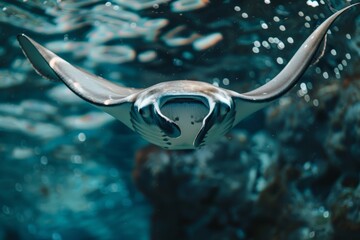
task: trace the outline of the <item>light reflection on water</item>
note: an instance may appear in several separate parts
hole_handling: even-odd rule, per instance
[[[0,237],[9,235],[25,239],[59,239],[81,235],[87,238],[112,239],[116,237],[126,239],[149,239],[150,206],[135,188],[131,178],[134,156],[137,150],[146,145],[144,141],[103,113],[97,112],[64,87],[41,79],[33,71],[21,53],[15,39],[17,34],[24,32],[65,58],[74,63],[104,77],[129,86],[143,87],[163,81],[175,79],[192,79],[205,81],[236,90],[253,88],[272,78],[288,61],[296,49],[311,31],[331,12],[324,1],[307,1],[288,3],[277,1],[229,1],[165,0],[61,1],[50,0],[18,1],[0,2],[0,77],[0,185],[3,190],[0,194]],[[328,38],[327,53],[315,67],[310,69],[292,95],[304,100],[312,107],[322,107],[325,103],[311,94],[329,79],[342,79],[351,74],[359,74],[360,69],[353,66],[359,62],[360,21],[355,22],[353,16],[343,16],[332,29]],[[333,85],[320,92],[320,96],[338,91],[338,86]],[[269,126],[276,127],[281,122],[276,114]],[[280,106],[289,106],[289,98],[280,101]],[[329,139],[329,146],[336,144],[335,136]],[[332,3],[332,7],[339,9],[344,5]],[[279,138],[288,140],[286,133],[282,132]],[[315,76],[319,81],[309,81]]]

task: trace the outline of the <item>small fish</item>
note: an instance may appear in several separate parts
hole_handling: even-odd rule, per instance
[[[360,3],[356,3],[346,7],[327,18],[305,41],[282,71],[269,82],[249,92],[239,93],[212,85],[208,83],[188,80],[179,80],[160,83],[144,89],[137,89],[120,86],[100,77],[87,72],[72,65],[24,34],[18,35],[18,40],[23,51],[37,72],[44,77],[53,80],[60,80],[71,90],[81,98],[113,116],[147,140],[152,143],[167,149],[193,149],[215,141],[228,132],[243,119],[277,99],[290,90],[297,82],[311,63],[317,50],[331,25],[341,14]]]

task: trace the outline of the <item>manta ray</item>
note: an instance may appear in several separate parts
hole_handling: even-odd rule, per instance
[[[18,40],[25,55],[29,60],[36,71],[42,76],[51,80],[60,80],[71,90],[81,98],[114,117],[131,129],[137,132],[145,139],[152,143],[167,149],[194,149],[215,141],[228,132],[244,118],[261,109],[287,92],[295,85],[312,62],[321,43],[331,25],[341,14],[360,3],[355,3],[335,12],[313,31],[282,70],[272,79],[265,84],[249,92],[239,93],[204,82],[188,80],[178,80],[163,82],[144,89],[129,88],[119,85],[74,66],[24,34],[18,35]]]

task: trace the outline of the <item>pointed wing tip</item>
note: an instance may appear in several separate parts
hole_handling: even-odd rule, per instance
[[[17,35],[17,39],[22,49],[24,49],[25,48],[27,43],[33,44],[32,43],[33,40],[25,34],[23,33]]]
[[[26,35],[26,34],[22,33],[22,34],[17,35],[17,39],[24,54],[28,59],[38,74],[50,80],[59,80],[58,76],[53,70],[49,64],[50,60],[56,56],[56,55],[51,52]]]

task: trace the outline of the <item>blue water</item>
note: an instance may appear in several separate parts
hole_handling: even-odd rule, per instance
[[[48,81],[38,76],[22,53],[16,40],[17,34],[25,33],[73,64],[120,84],[133,87],[147,87],[167,80],[186,79],[204,81],[229,89],[244,92],[259,86],[274,77],[288,61],[307,36],[334,10],[347,6],[344,1],[263,1],[115,0],[111,1],[91,0],[86,1],[60,0],[2,0],[0,7],[0,239],[265,239],[340,239],[357,239],[360,231],[359,171],[360,167],[360,84],[360,28],[359,7],[338,19],[328,35],[325,53],[314,66],[310,67],[296,87],[279,101],[246,120],[218,143],[194,152],[167,152],[151,147],[136,134],[111,117],[97,110],[71,93],[64,85]]]

